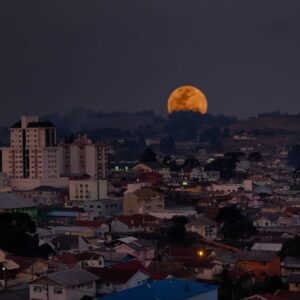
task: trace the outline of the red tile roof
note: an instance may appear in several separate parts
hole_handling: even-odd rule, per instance
[[[138,270],[134,269],[126,269],[106,268],[88,268],[87,270],[92,273],[98,276],[102,282],[119,283],[117,284],[125,283],[131,278],[135,275]],[[141,272],[147,273],[145,271],[141,270]]]
[[[72,254],[68,253],[60,255],[58,255],[56,257],[59,261],[63,263],[63,264],[70,265],[78,263],[78,260],[76,256]]]
[[[130,227],[139,227],[145,225],[146,223],[153,222],[157,220],[157,218],[150,215],[134,214],[136,215],[122,215],[114,217],[114,219],[116,219]]]
[[[113,265],[112,268],[116,269],[120,269],[135,270],[145,270],[145,268],[140,262],[136,260],[132,260],[132,261],[127,262]]]
[[[75,225],[77,226],[90,227],[96,228],[100,226],[105,223],[107,222],[103,221],[96,221],[80,220],[76,220],[74,224]]]

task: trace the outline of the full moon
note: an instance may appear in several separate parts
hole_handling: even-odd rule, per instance
[[[169,113],[181,111],[191,111],[203,114],[207,113],[207,106],[208,106],[206,97],[202,91],[195,87],[191,86],[181,86],[174,90],[169,97],[167,107]]]

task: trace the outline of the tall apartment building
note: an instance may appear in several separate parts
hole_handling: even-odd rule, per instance
[[[59,145],[60,174],[68,175],[89,175],[91,178],[104,179],[107,177],[107,149],[106,145],[99,143],[93,144],[91,140],[85,135],[79,135],[74,141],[73,143],[67,144],[63,144]]]
[[[34,188],[41,185],[63,186],[65,184],[59,181],[59,169],[58,148],[56,144],[56,128],[50,121],[40,121],[38,117],[22,116],[20,121],[19,121],[10,127],[10,147],[3,148],[1,149],[2,163],[2,172],[6,173],[10,178],[11,183],[13,188]]]

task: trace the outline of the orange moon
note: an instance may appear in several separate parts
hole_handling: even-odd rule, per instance
[[[207,113],[207,109],[208,105],[206,97],[202,91],[195,87],[186,85],[188,86],[183,86],[179,87],[172,92],[168,99],[167,109],[169,113],[181,111],[191,111],[203,114]]]

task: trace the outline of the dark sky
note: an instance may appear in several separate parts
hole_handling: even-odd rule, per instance
[[[243,117],[266,111],[300,112],[300,0],[141,0],[48,0],[0,0],[0,90],[1,112],[0,124],[13,121],[23,114],[38,114],[43,115],[57,111],[64,112],[78,106],[107,111],[154,109],[158,113],[165,113],[167,98],[172,89],[184,84],[192,84],[204,90],[209,102],[209,112],[222,113]]]

